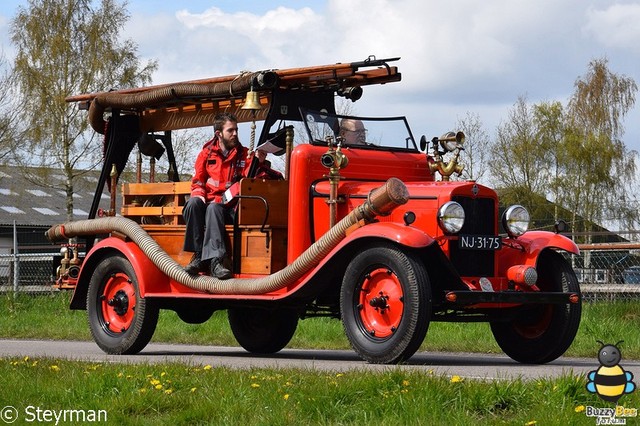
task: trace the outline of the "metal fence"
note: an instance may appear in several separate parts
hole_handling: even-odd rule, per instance
[[[567,255],[567,259],[571,262],[585,296],[588,300],[609,299],[640,299],[640,243],[633,244],[594,244],[581,246],[581,255]],[[56,291],[52,286],[55,279],[55,273],[53,261],[54,257],[58,253],[21,253],[16,255],[12,254],[0,254],[0,292],[12,292],[35,293]]]
[[[53,258],[55,254],[51,253],[27,253],[23,254],[0,254],[0,292],[16,292],[33,293],[50,292],[54,291],[53,285],[55,278],[55,272],[53,266]]]

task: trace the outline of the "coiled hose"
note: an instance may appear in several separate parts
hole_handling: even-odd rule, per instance
[[[105,123],[103,115],[107,107],[119,109],[134,109],[150,107],[169,101],[187,98],[210,97],[235,96],[246,92],[251,89],[270,88],[274,87],[278,81],[277,73],[270,71],[240,74],[235,79],[228,81],[208,84],[190,83],[179,83],[134,93],[127,93],[109,92],[96,95],[89,106],[88,119],[91,126],[97,133],[105,134]]]
[[[391,178],[382,186],[370,192],[367,201],[352,211],[306,250],[298,259],[280,271],[265,277],[221,280],[208,276],[191,276],[172,258],[135,222],[129,219],[120,217],[110,217],[70,222],[53,226],[45,234],[51,242],[62,241],[76,236],[101,234],[115,231],[125,235],[137,244],[140,248],[161,271],[174,280],[192,289],[214,294],[263,294],[278,290],[292,284],[320,262],[345,236],[348,229],[361,221],[370,222],[377,216],[388,216],[395,208],[407,202],[409,198],[408,190],[402,181],[396,178]]]

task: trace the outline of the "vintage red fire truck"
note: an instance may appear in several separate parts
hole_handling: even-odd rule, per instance
[[[74,245],[69,244],[59,269],[58,286],[75,289],[70,308],[87,310],[92,337],[101,349],[110,354],[134,354],[144,349],[155,331],[160,308],[174,310],[186,323],[206,322],[216,310],[226,310],[234,337],[246,351],[262,354],[276,353],[289,343],[300,319],[323,315],[341,320],[348,340],[361,358],[372,363],[396,363],[411,357],[422,344],[431,321],[488,322],[494,337],[506,355],[522,363],[547,363],[562,355],[573,342],[581,318],[581,295],[576,276],[561,252],[579,253],[574,242],[555,232],[528,231],[529,214],[523,205],[506,206],[500,215],[497,191],[476,182],[450,179],[463,169],[458,157],[465,138],[461,132],[416,141],[404,117],[379,118],[349,117],[335,113],[337,97],[358,101],[369,86],[401,81],[395,58],[377,59],[372,56],[363,61],[300,68],[268,70],[188,82],[72,96],[67,99],[87,110],[92,129],[105,135],[105,159],[89,219],[56,225],[46,232],[51,241],[84,240],[87,256],[79,257]],[[209,126],[219,111],[233,111],[242,123],[262,122],[262,130],[251,139],[250,145],[282,156],[284,179],[266,180],[248,176],[236,184],[236,221],[228,226],[233,278],[223,281],[204,274],[192,276],[183,271],[192,254],[182,251],[185,227],[181,212],[190,191],[190,181],[180,181],[170,137],[173,130]],[[138,171],[136,182],[116,184],[117,177],[136,144],[140,153],[156,158],[165,151],[170,165],[166,179],[143,179]],[[359,119],[363,136],[355,143],[339,130],[344,119]],[[111,208],[98,209],[105,184],[111,186]]]

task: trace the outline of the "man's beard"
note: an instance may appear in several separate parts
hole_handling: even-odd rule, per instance
[[[234,139],[229,139],[222,137],[221,138],[221,142],[225,149],[230,150],[236,146],[239,142],[238,138]]]

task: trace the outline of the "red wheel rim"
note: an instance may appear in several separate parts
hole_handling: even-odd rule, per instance
[[[136,301],[134,286],[128,276],[124,273],[117,273],[110,276],[107,280],[104,286],[104,292],[100,299],[100,306],[105,328],[114,333],[122,333],[129,329],[134,318]]]
[[[552,320],[553,310],[551,306],[546,306],[538,313],[536,322],[530,323],[515,323],[514,328],[520,335],[528,339],[534,339],[543,335],[548,329]]]
[[[372,271],[365,276],[357,303],[358,303],[359,316],[365,330],[370,336],[378,338],[385,338],[391,336],[397,329],[402,318],[404,308],[403,299],[403,292],[401,283],[396,275],[392,271],[387,268],[379,268]]]

